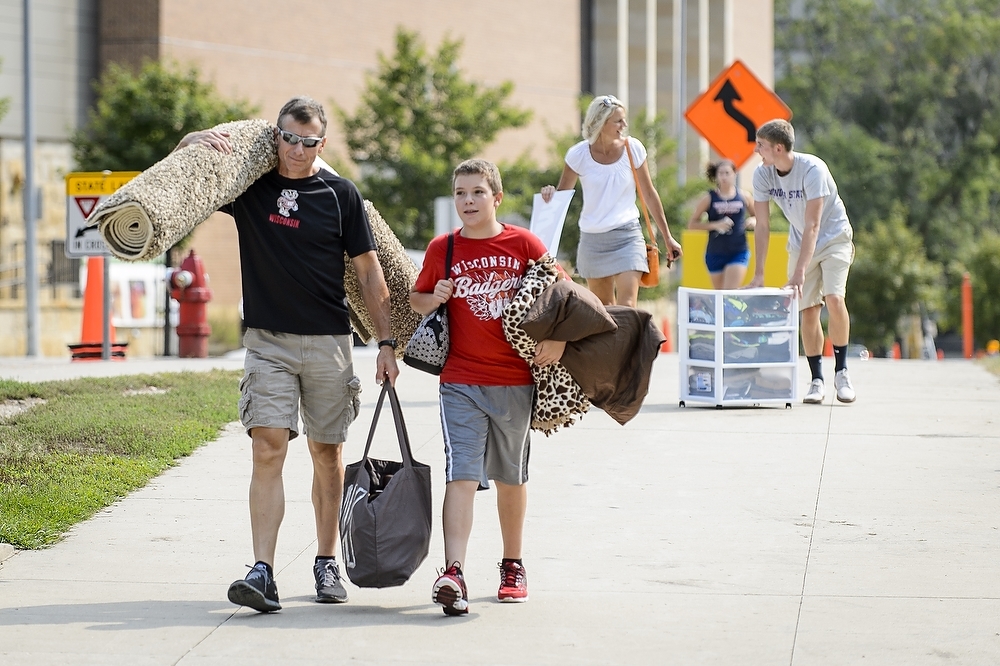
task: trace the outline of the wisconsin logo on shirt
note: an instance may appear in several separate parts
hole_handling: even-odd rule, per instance
[[[297,211],[298,207],[296,200],[299,195],[298,190],[286,189],[281,192],[277,202],[280,215],[287,217],[293,211]]]
[[[453,278],[456,287],[452,298],[465,298],[471,312],[479,319],[485,321],[499,319],[504,309],[512,300],[520,287],[523,277],[520,270],[520,262],[510,257],[485,257],[471,262],[460,262],[467,270]]]

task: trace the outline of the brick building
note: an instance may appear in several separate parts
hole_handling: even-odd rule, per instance
[[[43,6],[33,2],[37,182],[42,192],[42,218],[38,224],[42,355],[60,356],[79,335],[80,287],[76,263],[63,257],[61,244],[65,239],[65,190],[61,177],[73,169],[69,136],[84,120],[94,97],[89,85],[109,61],[136,66],[145,58],[195,64],[223,95],[248,99],[270,120],[287,98],[302,92],[352,111],[380,54],[392,55],[396,26],[418,31],[429,48],[436,49],[443,37],[465,39],[460,64],[465,76],[491,86],[510,79],[515,86],[511,102],[534,113],[530,126],[506,132],[482,156],[498,161],[513,158],[527,150],[540,162],[549,158],[549,132],[579,127],[577,100],[582,91],[619,94],[636,110],[651,102],[667,116],[672,132],[686,133],[687,172],[695,175],[708,155],[707,146],[678,122],[678,114],[705,82],[734,58],[745,60],[764,81],[772,81],[773,0],[509,0],[503,4],[460,0],[290,0],[282,4],[255,0],[51,0]],[[0,356],[25,353],[23,174],[22,0],[0,0],[0,98],[11,98],[11,110],[0,122],[0,327],[13,333],[0,342]],[[215,317],[234,316],[240,292],[235,226],[229,218],[218,214],[197,229],[191,245],[204,260],[214,294],[211,308]],[[127,325],[118,338],[129,337],[134,355],[162,354],[162,336]],[[331,121],[327,151],[345,155],[339,126]],[[620,53],[626,54],[627,66],[618,66]],[[645,74],[654,61],[655,76]]]

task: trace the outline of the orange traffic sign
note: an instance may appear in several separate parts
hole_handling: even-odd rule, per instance
[[[792,113],[788,106],[738,59],[714,80],[707,90],[692,102],[685,114],[685,118],[710,144],[719,155],[732,160],[738,169],[753,155],[756,141],[756,129],[771,119],[791,119]]]

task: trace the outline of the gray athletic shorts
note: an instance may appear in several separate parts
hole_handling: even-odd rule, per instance
[[[489,479],[510,485],[520,485],[527,482],[530,445],[530,428],[535,385],[517,386],[489,386],[443,383],[440,387],[440,406],[446,457],[445,469],[447,482],[458,480],[471,480],[480,482],[480,489],[489,489]]]
[[[251,328],[244,335],[245,356],[245,373],[240,385],[239,416],[248,434],[255,427],[289,429],[291,439],[297,437],[300,405],[305,434],[314,441],[325,443],[342,443],[346,440],[348,427],[359,414],[361,383],[353,370],[351,335],[327,336],[298,335]]]
[[[577,256],[577,271],[581,277],[592,279],[608,277],[631,271],[647,272],[648,266],[644,237],[638,220],[634,220],[624,225],[605,232],[597,233],[580,232],[580,237]]]

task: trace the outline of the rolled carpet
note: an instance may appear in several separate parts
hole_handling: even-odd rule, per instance
[[[233,201],[261,176],[276,167],[277,159],[273,125],[266,120],[243,120],[220,124],[212,129],[228,133],[233,150],[232,154],[225,154],[204,146],[193,145],[177,150],[144,171],[98,205],[88,219],[88,226],[97,226],[112,254],[126,261],[147,261],[161,255],[222,206]]]
[[[390,295],[390,323],[392,336],[398,340],[396,357],[401,359],[406,344],[412,336],[422,318],[409,304],[409,296],[418,275],[417,267],[406,253],[399,240],[371,202],[365,199],[364,204],[376,244],[376,251]],[[362,341],[367,343],[374,337],[375,331],[372,320],[364,303],[359,282],[352,262],[345,255],[345,272],[344,283],[352,326]]]

